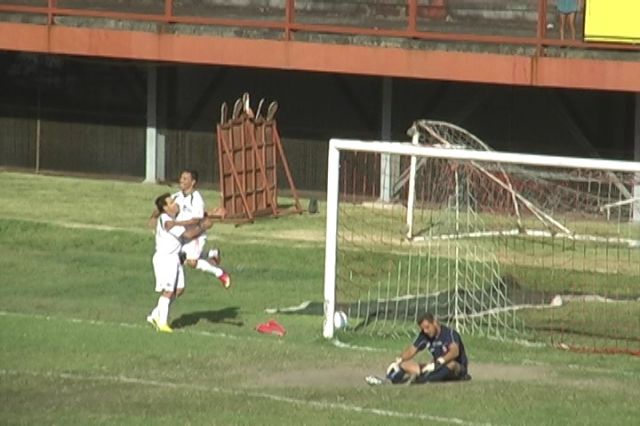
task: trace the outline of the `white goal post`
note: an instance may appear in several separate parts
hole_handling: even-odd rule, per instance
[[[397,155],[411,158],[411,183],[415,178],[416,158],[439,159],[450,161],[460,161],[506,165],[529,166],[537,166],[546,168],[582,169],[635,174],[640,177],[640,162],[592,159],[486,151],[466,149],[425,146],[417,145],[416,140],[412,142],[390,142],[337,139],[331,139],[329,144],[326,213],[326,235],[324,285],[324,313],[323,334],[324,338],[333,338],[335,329],[334,324],[334,314],[336,310],[336,280],[338,256],[338,235],[341,155],[345,152],[369,153]],[[413,194],[416,183],[412,183],[409,190],[407,216],[408,240],[412,237]],[[621,205],[631,204],[635,220],[637,220],[636,212],[640,210],[640,200],[632,199],[616,204]],[[631,193],[639,194],[640,190],[636,185]],[[616,206],[604,206],[608,209]]]

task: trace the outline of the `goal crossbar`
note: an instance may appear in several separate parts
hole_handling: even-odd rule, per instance
[[[640,173],[640,161],[626,161],[557,156],[489,151],[480,151],[455,148],[447,148],[423,146],[418,146],[408,142],[394,142],[368,141],[344,139],[330,139],[329,152],[333,150],[344,150],[366,152],[374,152],[386,154],[393,154],[457,160],[477,161],[563,168],[586,168],[594,170],[629,172]]]

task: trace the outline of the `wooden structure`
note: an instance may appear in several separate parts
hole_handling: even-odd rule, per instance
[[[280,139],[275,119],[277,108],[277,102],[271,102],[264,118],[262,114],[263,99],[255,112],[251,109],[249,95],[245,93],[242,98],[235,102],[231,116],[228,120],[226,103],[222,104],[220,121],[217,126],[217,135],[220,178],[220,187],[222,195],[222,205],[226,210],[225,218],[253,221],[255,217],[268,215],[277,216],[291,212],[302,213],[297,192]],[[294,199],[293,209],[280,210],[277,201],[278,183],[278,168],[279,164],[283,169]]]

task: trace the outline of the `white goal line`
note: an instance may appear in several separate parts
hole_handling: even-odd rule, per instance
[[[594,303],[635,303],[640,300],[619,300],[591,294],[583,295],[562,295],[558,294],[547,304],[520,304],[495,308],[485,310],[471,313],[459,313],[454,315],[455,318],[463,320],[491,316],[502,313],[530,309],[534,310],[547,309],[551,309],[563,307],[567,303],[575,302]]]

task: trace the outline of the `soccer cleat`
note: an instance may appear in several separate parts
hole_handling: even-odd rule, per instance
[[[158,329],[158,325],[157,320],[154,316],[150,315],[146,317],[146,319],[148,323],[152,325],[156,330]]]
[[[231,119],[233,120],[237,120],[239,118],[242,111],[243,103],[242,104],[242,99],[237,99],[234,104],[234,107],[233,107]]]
[[[267,111],[266,117],[266,121],[272,121],[275,117],[275,115],[278,109],[278,104],[276,101],[272,101],[269,105]]]
[[[172,333],[173,331],[171,327],[167,324],[163,324],[165,325],[158,325],[157,330],[160,332],[168,333]]]
[[[208,255],[209,260],[213,262],[215,265],[219,265],[221,262],[221,250],[217,248],[209,250]]]
[[[226,102],[223,102],[221,106],[220,117],[220,124],[224,125],[227,121],[228,109]]]
[[[222,284],[225,289],[228,289],[231,285],[231,279],[228,273],[224,272],[223,273],[219,278],[218,276],[218,278]]]
[[[244,93],[242,97],[243,106],[243,110],[245,114],[248,118],[254,118],[255,116],[250,106],[250,96],[248,93]]]
[[[257,121],[262,119],[261,113],[262,115],[262,108],[265,101],[265,99],[264,98],[260,99],[256,112],[255,117],[256,122]]]

